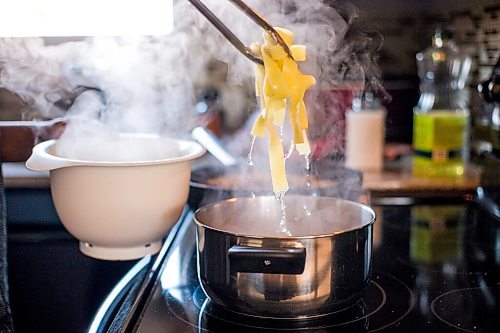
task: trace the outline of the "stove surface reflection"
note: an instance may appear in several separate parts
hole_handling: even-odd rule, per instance
[[[162,262],[161,272],[131,328],[132,332],[276,332],[308,331],[314,332],[496,332],[500,324],[500,221],[481,211],[474,202],[461,202],[443,205],[428,205],[380,206],[375,207],[378,217],[374,225],[373,268],[371,280],[360,301],[349,308],[326,315],[305,320],[291,319],[272,319],[245,315],[219,307],[207,299],[198,282],[196,268],[196,239],[191,215],[184,220]]]
[[[368,285],[361,300],[345,309],[313,318],[303,319],[282,318],[282,319],[258,317],[239,313],[220,307],[208,299],[199,285],[195,285],[177,289],[170,289],[165,291],[164,296],[167,307],[178,319],[200,331],[213,332],[267,332],[278,331],[282,332],[303,331],[315,331],[319,332],[335,328],[335,331],[353,332],[358,331],[373,331],[382,329],[391,325],[405,317],[411,310],[415,303],[411,290],[402,282],[393,277],[375,273],[376,277]],[[388,303],[387,297],[397,297],[402,299]],[[405,307],[394,307],[393,304],[405,304]]]

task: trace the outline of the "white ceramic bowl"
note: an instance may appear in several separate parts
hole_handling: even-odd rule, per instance
[[[204,153],[204,149],[197,143],[146,135],[121,135],[116,139],[105,143],[90,139],[81,139],[77,145],[89,147],[83,159],[63,157],[58,154],[58,140],[50,140],[37,144],[26,164],[29,169],[39,171],[50,171],[50,181],[53,200],[58,214],[65,228],[80,241],[80,248],[83,253],[92,257],[111,260],[129,260],[158,252],[162,244],[162,240],[180,216],[187,201],[191,171],[191,161]],[[127,150],[139,150],[141,157],[133,159],[125,158]],[[92,152],[103,145],[108,147],[92,161]]]

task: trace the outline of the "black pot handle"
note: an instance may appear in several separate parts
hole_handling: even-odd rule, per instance
[[[306,252],[305,248],[274,248],[256,247],[240,245],[234,245],[227,252],[230,268],[232,272],[258,273],[275,274],[293,274],[297,275],[303,273],[305,265]]]

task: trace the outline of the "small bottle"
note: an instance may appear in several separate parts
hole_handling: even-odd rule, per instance
[[[365,171],[380,171],[383,167],[383,152],[385,140],[385,126],[386,110],[379,102],[371,92],[366,92],[363,96],[355,98],[353,101],[352,109],[346,113],[346,166],[350,168]]]
[[[483,100],[483,106],[489,111],[484,118],[477,117],[475,126],[485,130],[481,131],[482,136],[478,138],[483,139],[491,144],[490,150],[495,156],[500,157],[500,57],[499,57],[490,77],[488,80],[478,85],[478,89]],[[483,126],[477,126],[478,124]]]
[[[413,138],[413,146],[414,154],[412,162],[412,172],[414,176],[451,178],[464,176],[465,170],[465,164],[468,158],[469,126],[469,111],[467,107],[467,92],[465,86],[471,66],[471,58],[461,53],[455,43],[437,30],[432,39],[432,46],[416,55],[421,94],[417,105],[414,109]]]

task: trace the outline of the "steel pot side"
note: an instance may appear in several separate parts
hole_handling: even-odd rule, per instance
[[[231,310],[251,315],[266,316],[274,318],[292,318],[297,319],[323,315],[346,307],[359,300],[370,279],[372,248],[372,228],[375,214],[362,227],[328,236],[275,238],[243,236],[209,228],[195,218],[197,225],[198,275],[202,288],[210,299],[216,303]]]

